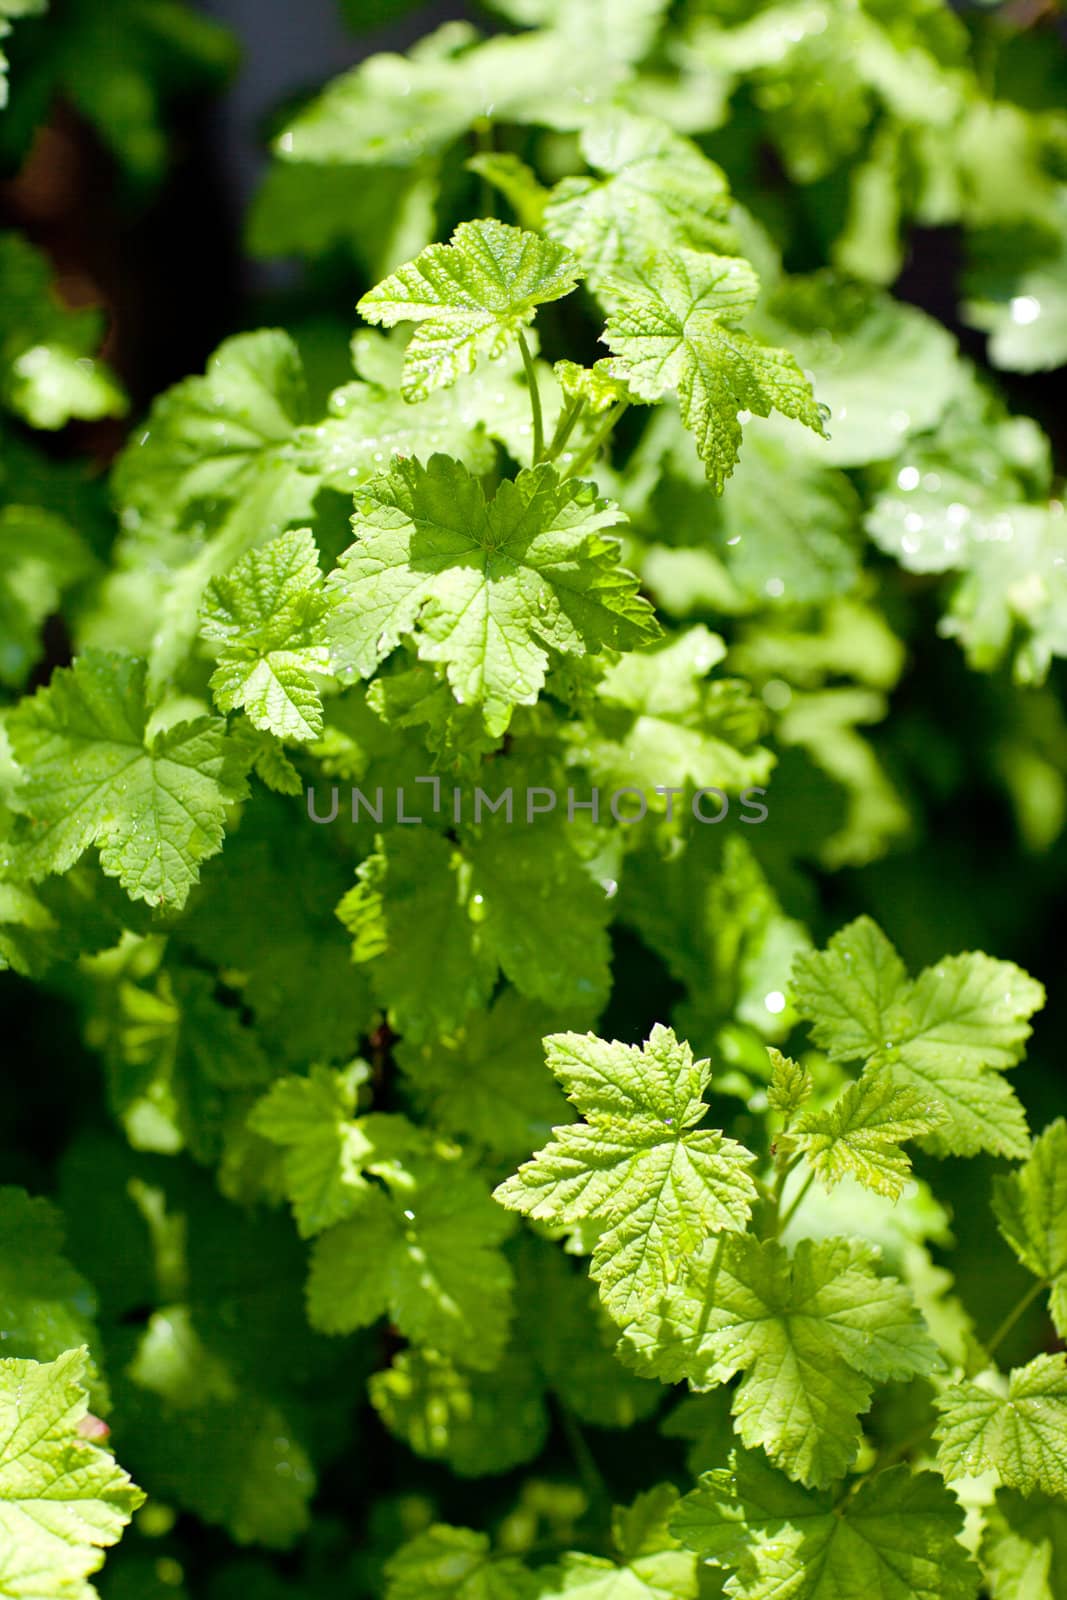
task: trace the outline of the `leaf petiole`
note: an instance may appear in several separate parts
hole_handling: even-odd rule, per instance
[[[783,1233],[791,1221],[813,1185],[815,1178],[814,1171],[808,1175],[784,1213],[780,1214],[778,1221],[778,1236]]]
[[[586,405],[585,400],[579,396],[567,401],[545,455],[545,459],[549,461],[555,460],[564,448]]]
[[[1037,1280],[1007,1314],[985,1346],[986,1355],[992,1355],[1038,1297],[1050,1287],[1045,1280]]]
[[[531,352],[524,332],[520,331],[518,340],[531,401],[533,436],[532,465],[536,466],[544,457],[544,447],[543,418],[539,386]]]
[[[622,399],[608,413],[604,422],[595,434],[586,449],[571,465],[565,476],[579,475],[595,460],[600,450],[610,436],[619,420],[630,404],[629,399]]]

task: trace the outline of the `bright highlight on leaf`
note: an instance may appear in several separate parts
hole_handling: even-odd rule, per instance
[[[86,1579],[102,1565],[105,1549],[115,1544],[144,1497],[106,1451],[82,1435],[89,1404],[84,1386],[87,1352],[74,1348],[49,1364],[9,1358],[0,1361],[0,1596],[9,1600],[93,1600],[97,1592]]]
[[[290,532],[260,550],[249,552],[229,575],[215,579],[209,587],[203,605],[201,631],[204,638],[221,646],[219,664],[210,683],[220,710],[244,709],[256,727],[283,739],[306,742],[318,738],[323,728],[322,702],[314,676],[330,671],[323,620],[326,609],[315,541],[309,529]]]
[[[937,1427],[938,1464],[948,1483],[994,1470],[1004,1485],[1028,1494],[1038,1491],[1067,1498],[1067,1358],[1047,1354],[1010,1373],[1005,1392],[973,1382],[954,1383],[935,1398],[940,1415]]]
[[[8,803],[33,824],[18,859],[32,878],[68,870],[91,846],[98,846],[104,872],[117,878],[132,899],[181,907],[199,876],[200,863],[220,850],[228,808],[245,793],[239,753],[227,742],[224,722],[206,715],[153,732],[143,661],[88,651],[71,668],[58,670],[47,687],[22,703],[6,724],[22,776]]]
[[[588,164],[603,175],[601,179],[573,177],[563,179],[551,193],[544,214],[545,232],[575,252],[594,285],[614,274],[638,272],[650,254],[683,247],[729,254],[735,241],[728,221],[730,200],[725,174],[690,142],[654,120],[611,109],[582,131],[581,151]]]
[[[828,1189],[849,1175],[868,1187],[895,1200],[902,1194],[910,1173],[910,1162],[900,1146],[906,1141],[929,1133],[948,1118],[944,1105],[925,1098],[913,1088],[899,1085],[879,1070],[869,1068],[858,1081],[848,1085],[831,1108],[803,1115],[795,1130],[785,1135],[779,1144],[788,1151],[800,1151]]]
[[[677,392],[683,423],[693,435],[710,484],[720,493],[738,460],[742,438],[741,411],[764,417],[774,410],[801,421],[821,435],[825,424],[808,382],[791,354],[762,343],[735,325],[756,305],[758,278],[747,260],[679,249],[650,257],[626,279],[614,278],[601,287],[609,313],[603,338],[615,357],[608,370],[626,381],[640,399],[654,401],[671,391]]]
[[[344,677],[369,676],[403,638],[413,638],[421,659],[443,662],[457,700],[481,705],[488,730],[499,735],[506,729],[516,704],[532,704],[545,680],[550,651],[578,655],[655,636],[657,629],[650,606],[637,593],[637,581],[617,563],[617,545],[600,532],[621,520],[621,513],[586,484],[562,479],[546,464],[503,483],[488,502],[480,482],[458,463],[437,455],[427,466],[405,460],[359,492],[353,526],[358,536],[327,584],[331,605],[327,626],[334,669]]]
[[[498,1246],[511,1230],[509,1218],[492,1204],[478,1177],[440,1162],[422,1161],[390,1174],[390,1189],[371,1188],[352,1217],[320,1235],[313,1248],[308,1286],[308,1312],[313,1328],[336,1335],[369,1326],[386,1313],[406,1338],[449,1356],[463,1366],[492,1370],[500,1356],[509,1324],[512,1274]]]
[[[854,1494],[813,1493],[787,1481],[755,1457],[738,1451],[732,1469],[705,1474],[697,1489],[683,1499],[671,1523],[678,1538],[713,1567],[733,1573],[725,1591],[737,1600],[846,1600],[974,1600],[980,1576],[959,1540],[964,1518],[957,1502],[932,1471],[913,1474],[899,1465],[861,1484]]]
[[[357,309],[368,321],[390,327],[407,320],[418,324],[406,350],[402,387],[405,400],[417,401],[472,370],[481,358],[497,359],[533,320],[538,306],[572,293],[582,274],[577,260],[567,248],[493,219],[459,224],[448,245],[434,244],[362,297]]]
[[[554,1130],[552,1141],[495,1192],[500,1203],[532,1217],[571,1226],[589,1221],[599,1225],[592,1270],[610,1314],[624,1327],[652,1303],[677,1274],[680,1262],[714,1232],[743,1230],[757,1192],[748,1171],[752,1158],[744,1148],[712,1128],[699,1128],[708,1110],[702,1097],[712,1077],[709,1061],[694,1061],[691,1049],[658,1024],[643,1049],[602,1041],[591,1035],[557,1034],[545,1041],[548,1064],[586,1121]]]
[[[928,1374],[940,1365],[936,1349],[918,1316],[908,1290],[894,1278],[877,1274],[878,1252],[856,1239],[801,1240],[792,1258],[779,1242],[746,1235],[711,1241],[685,1263],[678,1279],[628,1332],[620,1351],[639,1368],[674,1383],[686,1377],[697,1388],[709,1388],[744,1373],[731,1405],[741,1439],[748,1448],[760,1446],[783,1471],[801,1483],[823,1488],[848,1471],[861,1444],[858,1417],[870,1407],[874,1384]]]
[[[286,1187],[302,1237],[310,1237],[350,1215],[368,1191],[362,1169],[374,1160],[375,1146],[353,1117],[357,1090],[367,1071],[358,1063],[344,1072],[336,1073],[314,1066],[307,1078],[288,1076],[281,1078],[257,1104],[248,1120],[249,1128],[285,1150],[283,1161]]]
[[[1016,1064],[1031,1030],[1028,1019],[1044,1002],[1044,988],[1015,965],[978,953],[950,956],[910,981],[893,945],[869,918],[860,918],[835,935],[824,952],[799,957],[793,969],[793,994],[798,1010],[811,1022],[813,1039],[837,1061],[865,1060],[882,1071],[890,1084],[910,1089],[944,1115],[927,1137],[930,1148],[942,1154],[974,1155],[981,1149],[1019,1158],[1029,1149],[1024,1112],[1002,1072]]]

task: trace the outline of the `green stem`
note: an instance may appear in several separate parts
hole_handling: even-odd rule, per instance
[[[777,1166],[773,1185],[767,1193],[767,1199],[774,1212],[776,1224],[780,1214],[785,1185],[790,1174],[794,1171],[800,1160],[801,1156],[797,1156],[790,1160],[784,1160]]]
[[[585,400],[579,397],[567,402],[560,417],[552,439],[547,448],[545,459],[551,461],[556,459],[564,447],[585,407]]]
[[[610,436],[619,420],[628,407],[629,401],[623,398],[608,413],[604,422],[595,434],[586,449],[572,464],[564,476],[580,475],[595,459],[601,448]]]
[[[783,1233],[794,1216],[811,1188],[815,1177],[815,1173],[810,1173],[803,1183],[792,1201],[784,1213],[780,1215],[778,1223],[778,1232],[779,1236]]]
[[[1033,1303],[1049,1286],[1046,1281],[1037,1280],[1006,1316],[985,1346],[986,1355],[992,1355]]]
[[[532,356],[524,332],[519,332],[519,344],[531,401],[533,436],[532,464],[536,466],[542,459],[544,452],[543,418],[540,393]]]

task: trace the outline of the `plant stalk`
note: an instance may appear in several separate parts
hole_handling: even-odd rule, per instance
[[[595,459],[601,448],[610,436],[619,420],[630,404],[628,400],[622,399],[608,413],[601,427],[595,434],[587,447],[571,466],[565,476],[575,476],[584,471]]]
[[[779,1236],[783,1233],[793,1218],[814,1183],[815,1173],[810,1173],[787,1208],[785,1212],[780,1215],[778,1222],[778,1232]]]
[[[1047,1281],[1037,1280],[1008,1313],[985,1346],[986,1355],[992,1355],[1037,1298],[1049,1288]]]
[[[533,432],[532,464],[536,466],[543,458],[544,448],[543,416],[538,382],[531,352],[524,331],[519,332],[519,343],[526,378],[530,394]]]

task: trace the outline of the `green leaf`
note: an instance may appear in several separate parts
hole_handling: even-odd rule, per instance
[[[849,1083],[831,1107],[807,1113],[779,1145],[784,1149],[800,1151],[828,1190],[848,1174],[878,1193],[895,1200],[902,1194],[912,1171],[908,1157],[899,1147],[906,1141],[929,1133],[949,1119],[945,1104],[930,1099],[910,1086],[898,1084],[882,1069],[868,1069],[858,1081]]]
[[[315,1473],[305,1447],[294,1436],[293,1417],[234,1369],[201,1338],[188,1306],[167,1306],[151,1316],[129,1365],[118,1401],[131,1459],[155,1493],[192,1511],[207,1524],[223,1526],[240,1544],[259,1543],[278,1549],[286,1549],[307,1526],[309,1501],[315,1489]]]
[[[9,408],[36,428],[57,430],[74,418],[89,420],[124,415],[127,403],[123,390],[105,365],[93,357],[103,334],[103,318],[95,311],[66,309],[55,296],[48,260],[17,233],[0,234],[0,392]]]
[[[724,19],[739,25],[722,27],[717,6],[697,36],[702,55],[715,70],[746,79],[766,130],[782,154],[791,181],[806,185],[830,175],[861,148],[867,129],[875,118],[941,131],[961,115],[972,81],[963,66],[968,37],[952,13],[924,4],[890,9],[874,4],[818,12],[805,0],[783,0],[776,4],[743,8]]]
[[[598,1428],[626,1428],[653,1412],[661,1402],[661,1387],[624,1369],[613,1352],[617,1333],[582,1265],[562,1253],[554,1244],[523,1233],[512,1248],[516,1271],[516,1334],[536,1365],[541,1381],[576,1418]]]
[[[278,1062],[305,1068],[309,1060],[345,1062],[357,1054],[360,1037],[375,1026],[375,1006],[360,972],[351,965],[349,943],[333,912],[352,877],[347,863],[323,848],[320,830],[306,820],[294,819],[291,807],[260,792],[242,816],[240,827],[228,838],[225,855],[207,867],[201,888],[183,917],[182,936],[199,958],[222,968],[254,1014],[260,1035],[269,1040]]]
[[[470,127],[480,114],[477,102],[471,104],[466,92],[472,81],[467,67],[477,35],[473,27],[451,24],[426,36],[407,57],[390,53],[372,54],[368,60],[337,78],[284,128],[275,144],[280,157],[297,165],[331,165],[394,169],[414,166],[447,147]]]
[[[249,767],[261,780],[266,787],[274,792],[291,796],[302,795],[304,787],[303,779],[278,739],[271,733],[254,728],[250,722],[236,724],[232,731],[234,739],[247,753]]]
[[[514,789],[514,824],[501,812],[497,821],[484,822],[456,845],[425,829],[398,828],[378,837],[374,853],[357,868],[357,885],[337,908],[340,919],[353,934],[353,960],[368,964],[371,980],[393,1026],[416,1042],[452,1032],[489,999],[499,968],[528,999],[591,1014],[609,989],[609,950],[605,930],[610,908],[575,847],[572,830],[559,818],[523,821],[536,788],[508,784],[509,770],[498,762],[502,790]],[[568,906],[566,923],[559,921],[558,906]]]
[[[371,962],[371,978],[393,1026],[416,1040],[457,1027],[468,1013],[486,1004],[495,981],[496,963],[486,946],[484,926],[471,917],[471,865],[440,836],[421,827],[416,831],[397,831],[379,839],[377,849],[357,870],[357,885],[341,900],[336,913],[353,936],[353,959],[358,963]]]
[[[545,207],[550,191],[543,187],[533,169],[513,153],[490,150],[480,152],[467,160],[466,167],[504,195],[514,211],[520,227],[532,231],[541,231]]]
[[[563,1596],[597,1600],[695,1600],[700,1590],[696,1560],[679,1543],[670,1530],[670,1522],[679,1494],[672,1485],[661,1485],[638,1496],[630,1508],[615,1507],[612,1521],[613,1541],[619,1556],[616,1560],[575,1552],[565,1554],[558,1568],[548,1574],[542,1600],[560,1600]]]
[[[440,186],[438,163],[432,158],[405,169],[354,165],[272,162],[256,194],[246,218],[246,241],[249,252],[258,258],[297,257],[316,259],[341,250],[355,257],[371,281],[377,281],[430,242],[436,230],[435,210]]]
[[[1044,988],[1016,966],[976,953],[948,957],[910,981],[893,946],[870,919],[864,916],[837,933],[824,952],[798,957],[793,974],[794,999],[802,1015],[811,1020],[813,1039],[837,1061],[864,1060],[877,1065],[894,1085],[914,1090],[928,1104],[944,1109],[945,1121],[926,1138],[935,1153],[969,1155],[985,1150],[1011,1156],[1023,1156],[1028,1148],[1025,1114],[1001,1073],[1018,1062],[1030,1033],[1029,1018],[1044,1002]]]
[[[254,1108],[248,1119],[249,1128],[285,1150],[283,1165],[286,1188],[302,1238],[310,1237],[350,1215],[368,1191],[361,1170],[375,1147],[352,1118],[359,1085],[366,1079],[366,1068],[361,1062],[339,1072],[313,1066],[307,1078],[291,1075],[278,1080]]]
[[[357,308],[367,321],[391,327],[406,320],[418,323],[405,355],[402,389],[405,399],[415,401],[471,372],[480,358],[497,359],[533,320],[538,306],[572,293],[582,274],[576,258],[565,248],[518,228],[489,219],[459,224],[448,245],[434,244],[363,296]]]
[[[1004,1392],[993,1374],[988,1387],[972,1381],[954,1383],[935,1397],[940,1417],[934,1434],[938,1441],[938,1466],[949,1483],[995,1470],[1004,1486],[1029,1494],[1038,1491],[1067,1498],[1067,1359],[1061,1355],[1044,1355],[1011,1372]]]
[[[707,676],[725,655],[724,642],[701,625],[629,653],[605,671],[591,715],[573,730],[581,761],[604,786],[616,791],[633,785],[651,795],[667,774],[675,781],[675,801],[687,783],[694,787],[713,786],[730,793],[767,783],[775,761],[771,752],[757,741],[766,729],[766,709],[740,680]],[[713,799],[706,804],[709,815],[719,802]]]
[[[515,365],[504,359],[491,373],[495,393],[483,404],[482,374],[461,381],[447,392],[434,393],[418,405],[408,404],[398,393],[404,350],[386,342],[386,336],[365,329],[355,337],[354,353],[358,368],[368,376],[333,391],[326,420],[296,430],[293,459],[328,486],[348,496],[361,483],[382,473],[395,457],[446,455],[462,460],[473,472],[488,472],[497,456],[489,435],[497,436],[493,418],[507,426],[508,418],[521,410],[522,421],[529,427],[529,398],[516,381]]]
[[[516,1161],[546,1139],[554,1125],[568,1121],[570,1111],[553,1077],[545,1067],[542,1038],[550,1029],[553,1013],[508,988],[485,1010],[472,1012],[459,1029],[445,1037],[418,1045],[409,1040],[401,1041],[394,1053],[415,1103],[427,1113],[435,1127],[460,1138],[467,1138],[491,1154]]]
[[[548,1399],[552,1394],[580,1420],[601,1428],[626,1428],[656,1409],[661,1396],[659,1386],[628,1373],[611,1353],[611,1326],[584,1271],[549,1243],[524,1234],[510,1253],[516,1269],[516,1314],[512,1343],[493,1372],[469,1372],[431,1351],[407,1351],[370,1380],[370,1399],[391,1431],[425,1459],[444,1460],[462,1477],[501,1473],[538,1455],[549,1430]]]
[[[546,1042],[547,1062],[586,1121],[554,1130],[553,1140],[495,1192],[501,1204],[535,1218],[570,1225],[591,1221],[601,1224],[591,1266],[610,1314],[624,1327],[672,1281],[680,1261],[713,1232],[744,1229],[756,1191],[747,1169],[752,1159],[747,1150],[717,1130],[697,1127],[708,1111],[702,1097],[712,1075],[709,1061],[694,1062],[691,1050],[658,1024],[643,1049],[572,1033],[552,1035]]]
[[[911,571],[932,572],[966,569],[980,554],[981,544],[991,540],[1002,548],[1010,518],[1025,501],[1047,501],[1051,487],[1050,443],[1030,418],[1005,416],[999,405],[976,386],[948,411],[934,431],[915,437],[887,470],[865,519],[866,530],[879,546]]]
[[[288,532],[261,549],[249,552],[228,575],[212,580],[202,605],[202,637],[222,647],[211,685],[219,710],[244,709],[255,726],[280,738],[306,742],[319,738],[323,727],[322,703],[315,676],[330,671],[323,621],[326,609],[315,541],[309,529]]]
[[[1024,1498],[1015,1491],[1001,1489],[997,1495],[995,1505],[987,1510],[985,1531],[980,1553],[993,1600],[1063,1600],[1067,1592],[1067,1582],[1064,1555],[1067,1550],[1067,1502],[1038,1494]]]
[[[941,630],[959,640],[972,667],[988,672],[1013,655],[1016,679],[1032,683],[1046,677],[1052,656],[1067,652],[1067,537],[1055,505],[1050,503],[1052,480],[1049,441],[1027,417],[1007,417],[1000,406],[974,384],[948,412],[934,433],[917,438],[889,469],[865,521],[874,541],[910,571],[959,573]]]
[[[733,1395],[733,1413],[744,1445],[762,1448],[791,1478],[823,1488],[850,1469],[861,1443],[858,1416],[870,1407],[873,1382],[895,1381],[930,1373],[940,1363],[936,1349],[916,1313],[910,1293],[896,1279],[877,1275],[878,1251],[856,1239],[801,1240],[792,1259],[781,1244],[746,1235],[711,1241],[685,1262],[678,1280],[628,1333],[619,1351],[638,1368],[674,1383],[687,1376],[695,1387],[711,1387],[744,1373]]]
[[[332,82],[279,136],[276,147],[282,158],[291,162],[408,169],[445,150],[466,133],[488,121],[541,125],[567,130],[582,127],[597,104],[604,101],[630,76],[629,66],[645,49],[665,0],[631,0],[625,9],[598,5],[559,8],[559,27],[481,40],[470,24],[452,22],[425,37],[405,56],[378,53]],[[591,79],[587,62],[592,51],[599,51],[596,76]]]
[[[813,1091],[813,1081],[811,1073],[807,1069],[773,1047],[768,1047],[768,1055],[772,1064],[772,1078],[767,1090],[768,1105],[788,1119],[810,1098]]]
[[[1015,648],[1014,673],[1018,682],[1038,685],[1047,677],[1053,657],[1067,656],[1067,518],[1053,505],[1010,505],[991,510],[987,517],[969,521],[958,564],[967,569],[955,593],[949,614],[943,619],[942,632],[960,640],[972,669],[991,671]]]
[[[0,1187],[0,1340],[7,1355],[42,1361],[53,1360],[77,1345],[99,1350],[95,1296],[88,1282],[70,1265],[64,1250],[64,1229],[61,1215],[48,1200],[29,1196],[23,1189]],[[86,1371],[97,1409],[107,1409],[107,1393],[93,1362],[87,1358]]]
[[[311,419],[305,381],[298,349],[286,332],[262,330],[227,339],[210,358],[204,375],[184,379],[155,400],[143,429],[133,436],[118,464],[114,486],[120,503],[139,518],[165,527],[181,521],[199,501],[231,502],[244,494],[262,473],[282,460],[297,426]]]
[[[344,1333],[370,1325],[387,1313],[403,1335],[417,1345],[427,1345],[467,1367],[491,1370],[499,1360],[509,1322],[512,1275],[498,1245],[510,1230],[510,1219],[492,1203],[479,1179],[451,1163],[423,1158],[393,1177],[391,1189],[371,1188],[351,1218],[321,1234],[313,1247],[308,1288],[308,1311],[312,1326],[326,1333]]]
[[[593,414],[600,414],[628,397],[628,386],[610,375],[609,362],[606,358],[598,361],[590,368],[585,368],[569,360],[562,360],[555,363],[553,371],[565,396],[572,401],[583,401]]]
[[[144,1496],[106,1451],[80,1434],[88,1408],[84,1379],[87,1359],[85,1349],[73,1349],[47,1364],[15,1359],[0,1360],[0,1539],[0,1595],[15,1600],[95,1600],[97,1590],[86,1580],[103,1562],[105,1549],[116,1544]]]
[[[1018,1170],[1007,1176],[998,1175],[994,1181],[994,1209],[1000,1230],[1024,1266],[1050,1287],[1052,1320],[1061,1336],[1067,1337],[1067,1121],[1060,1117],[1036,1139],[1028,1159]]]
[[[735,239],[729,223],[730,194],[724,173],[689,140],[680,137],[661,122],[613,108],[603,112],[581,133],[580,148],[585,160],[601,178],[567,177],[553,189],[544,213],[545,233],[574,251],[593,285],[613,276],[639,272],[651,252],[684,248],[730,254]]]
[[[388,1369],[373,1374],[368,1388],[371,1402],[392,1434],[404,1440],[422,1459],[444,1460],[459,1477],[479,1477],[503,1473],[538,1456],[548,1434],[549,1420],[537,1371],[521,1353],[506,1354],[498,1368],[490,1373],[466,1372],[431,1350],[404,1351]]]
[[[446,1596],[451,1600],[531,1600],[540,1591],[536,1579],[514,1556],[493,1557],[486,1534],[435,1523],[430,1529],[401,1547],[390,1559],[386,1567],[385,1600],[425,1600],[429,1597]]]
[[[122,528],[115,568],[82,637],[111,646],[117,637],[133,652],[150,657],[150,682],[156,689],[173,686],[195,645],[204,590],[211,579],[227,573],[246,553],[294,526],[309,524],[321,482],[317,462],[298,447],[298,435],[313,416],[299,351],[287,333],[269,329],[230,338],[211,356],[204,375],[183,380],[155,400],[142,429],[135,432],[114,469],[113,488],[121,507]]]
[[[761,608],[768,604],[799,605],[854,591],[859,567],[858,500],[845,474],[830,470],[806,452],[800,453],[761,422],[749,428],[739,464],[713,514],[715,518],[714,545],[734,583]],[[765,515],[769,497],[775,497],[776,515],[770,519]],[[701,507],[706,528],[706,501]]]
[[[786,915],[759,861],[739,830],[724,837],[718,828],[693,826],[681,852],[655,850],[639,855],[621,883],[621,914],[686,989],[686,999],[675,1014],[679,1032],[712,1045],[722,1027],[739,1020],[767,1040],[781,1040],[796,1023],[796,1014],[791,1005],[771,1010],[784,1000],[790,966],[797,952],[811,945],[802,923]]]
[[[437,455],[427,466],[405,460],[359,492],[353,524],[358,537],[327,584],[331,605],[328,626],[334,669],[343,677],[368,676],[405,636],[414,638],[421,659],[444,662],[457,700],[481,705],[489,732],[503,733],[516,704],[533,704],[544,683],[551,650],[570,655],[634,643],[656,632],[650,606],[636,594],[636,580],[617,564],[617,546],[599,532],[621,518],[589,485],[561,479],[546,464],[502,484],[488,503],[480,482],[458,463]]]
[[[642,505],[622,502],[651,546],[643,565],[643,576],[674,614],[686,616],[701,610],[701,588],[685,582],[687,570],[702,572],[714,598],[713,609],[733,614],[821,601],[855,588],[859,565],[859,497],[845,474],[824,465],[813,453],[780,436],[778,424],[757,419],[747,426],[741,458],[721,497],[713,494],[675,406],[669,402],[657,409],[630,462],[629,491],[643,498],[646,483],[651,491]],[[767,518],[768,501],[774,502],[775,516]]]
[[[64,593],[94,572],[95,563],[92,554],[72,527],[62,518],[43,508],[13,504],[0,509],[0,684],[19,689],[43,653],[42,624],[59,609]]]
[[[804,1490],[770,1470],[759,1458],[738,1452],[733,1470],[708,1473],[681,1503],[671,1525],[681,1540],[715,1568],[733,1572],[726,1591],[736,1600],[841,1600],[862,1595],[881,1600],[970,1600],[978,1592],[979,1574],[959,1539],[964,1516],[952,1495],[932,1472],[913,1473],[903,1464],[879,1473],[842,1498]]]
[[[766,333],[789,347],[805,372],[810,372],[820,400],[830,412],[826,427],[827,443],[810,447],[823,462],[845,468],[893,458],[910,435],[933,427],[964,388],[968,375],[952,334],[934,319],[874,288],[840,282],[828,273],[792,279],[771,297]]]
[[[743,410],[766,418],[773,409],[800,420],[820,434],[824,432],[823,419],[807,381],[791,354],[761,343],[734,325],[755,306],[759,282],[747,261],[680,249],[649,258],[628,280],[614,279],[602,288],[610,313],[603,338],[615,356],[609,372],[625,380],[640,399],[650,401],[676,391],[684,424],[693,435],[710,483],[720,493],[738,458],[742,432],[739,413]]]
[[[132,899],[181,907],[199,876],[200,863],[221,849],[227,811],[245,792],[239,756],[227,744],[223,722],[206,716],[153,732],[146,695],[144,662],[90,650],[71,667],[55,671],[48,687],[21,703],[6,723],[22,778],[8,802],[34,825],[17,858],[31,878],[68,870],[90,846],[98,846],[104,872],[118,879]]]
[[[989,335],[988,357],[995,367],[1020,372],[1046,371],[1067,364],[1067,189],[1060,188],[1055,207],[1041,207],[1041,229],[1013,234],[1001,228],[976,240],[975,261],[965,281],[967,296],[962,309],[965,322]]]
[[[108,1067],[108,1094],[111,1108],[135,1148],[173,1153],[186,1146],[198,1161],[217,1161],[226,1127],[236,1111],[271,1080],[274,1068],[258,1037],[233,1007],[220,1004],[213,975],[180,967],[173,973],[164,968],[151,986],[134,982],[120,969],[111,982],[106,967],[96,1034]]]
[[[639,61],[652,46],[667,7],[667,0],[588,0],[582,7],[574,7],[565,0],[494,0],[493,9],[526,26],[559,29],[574,49],[602,47],[606,61],[613,59]]]

